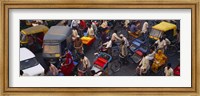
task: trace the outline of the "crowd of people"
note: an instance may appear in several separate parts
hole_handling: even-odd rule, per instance
[[[129,64],[129,63],[128,59],[127,61],[130,44],[130,39],[129,34],[136,34],[145,39],[148,38],[149,32],[149,30],[151,27],[154,23],[157,24],[162,21],[157,20],[153,20],[153,24],[151,24],[150,25],[148,20],[145,20],[142,24],[140,20],[68,20],[63,23],[63,24],[72,28],[72,45],[70,48],[66,48],[65,51],[66,51],[65,55],[60,57],[60,59],[64,59],[63,63],[62,61],[60,65],[61,66],[55,66],[54,64],[50,63],[50,61],[46,64],[48,67],[45,71],[45,75],[50,76],[70,76],[77,75],[82,76],[86,75],[91,76],[98,76],[103,74],[103,71],[99,72],[95,72],[94,70],[91,70],[92,66],[92,61],[85,55],[85,51],[83,41],[82,43],[81,37],[85,36],[97,39],[101,41],[102,43],[102,47],[97,50],[99,51],[106,52],[112,56],[112,47],[117,46],[118,46],[119,52],[119,60],[121,64]],[[159,67],[167,63],[168,58],[165,53],[166,50],[168,46],[172,42],[165,36],[164,36],[155,41],[154,43],[149,49],[148,53],[144,53],[142,59],[138,65],[138,66],[135,71],[139,74],[137,75],[143,75],[145,74],[150,70],[154,71],[152,72],[157,72]],[[171,67],[171,63],[168,63],[166,67],[164,68],[164,72],[166,76],[172,76],[173,74],[173,70]],[[118,35],[119,31],[115,28],[117,26],[123,29],[128,33],[125,34],[121,33],[119,34]],[[33,26],[37,26],[39,24],[46,24],[45,22],[40,20],[36,22],[36,21],[32,23]],[[82,68],[76,67],[76,65],[77,61],[79,66],[82,66]],[[172,21],[166,21],[169,22],[174,23],[175,21],[170,20]]]

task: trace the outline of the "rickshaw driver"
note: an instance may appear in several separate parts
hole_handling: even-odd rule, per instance
[[[114,32],[111,37],[112,42],[113,41],[112,45],[113,47],[118,45],[116,43],[121,41],[122,40],[117,34],[117,30],[114,30]]]
[[[138,69],[138,74],[141,75],[147,73],[147,72],[150,68],[148,57],[144,52],[143,57],[136,69],[137,71]]]
[[[163,51],[164,53],[164,49],[166,45],[166,40],[165,42],[164,38],[161,37],[153,44],[156,45],[156,49],[158,50],[159,49]]]
[[[127,48],[129,48],[130,45],[129,42],[126,37],[122,34],[120,34],[121,41],[122,39],[124,41]]]
[[[80,60],[83,67],[82,71],[81,69],[78,69],[79,73],[80,72],[82,73],[79,75],[83,76],[81,75],[87,75],[86,72],[89,72],[91,68],[91,65],[89,59],[83,54],[81,54],[81,56]]]

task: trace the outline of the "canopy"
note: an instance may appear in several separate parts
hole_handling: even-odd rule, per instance
[[[159,30],[163,32],[166,32],[173,29],[173,30],[177,30],[175,29],[177,28],[175,24],[170,23],[166,22],[165,23],[164,21],[152,27],[153,28]]]
[[[44,25],[37,25],[39,26],[34,26],[20,31],[22,32],[22,33],[26,35],[34,34],[42,32],[46,32],[50,29],[46,26]]]
[[[66,26],[52,26],[46,34],[45,33],[44,40],[56,40],[61,41],[65,40],[67,36],[70,36],[72,32],[71,33],[71,28]]]

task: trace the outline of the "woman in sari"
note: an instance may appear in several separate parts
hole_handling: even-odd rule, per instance
[[[161,51],[163,50],[158,50],[158,51],[155,55],[154,60],[152,66],[152,71],[156,73],[158,70],[158,68],[166,63],[167,59],[166,55]]]

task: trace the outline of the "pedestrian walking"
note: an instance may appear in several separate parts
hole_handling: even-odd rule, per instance
[[[174,74],[173,69],[171,67],[171,63],[168,63],[166,67],[164,69],[165,76],[173,76]]]
[[[120,52],[119,56],[120,58],[120,62],[123,64],[128,64],[127,58],[128,52],[126,44],[125,46],[125,42],[126,41],[122,40],[120,46]]]

